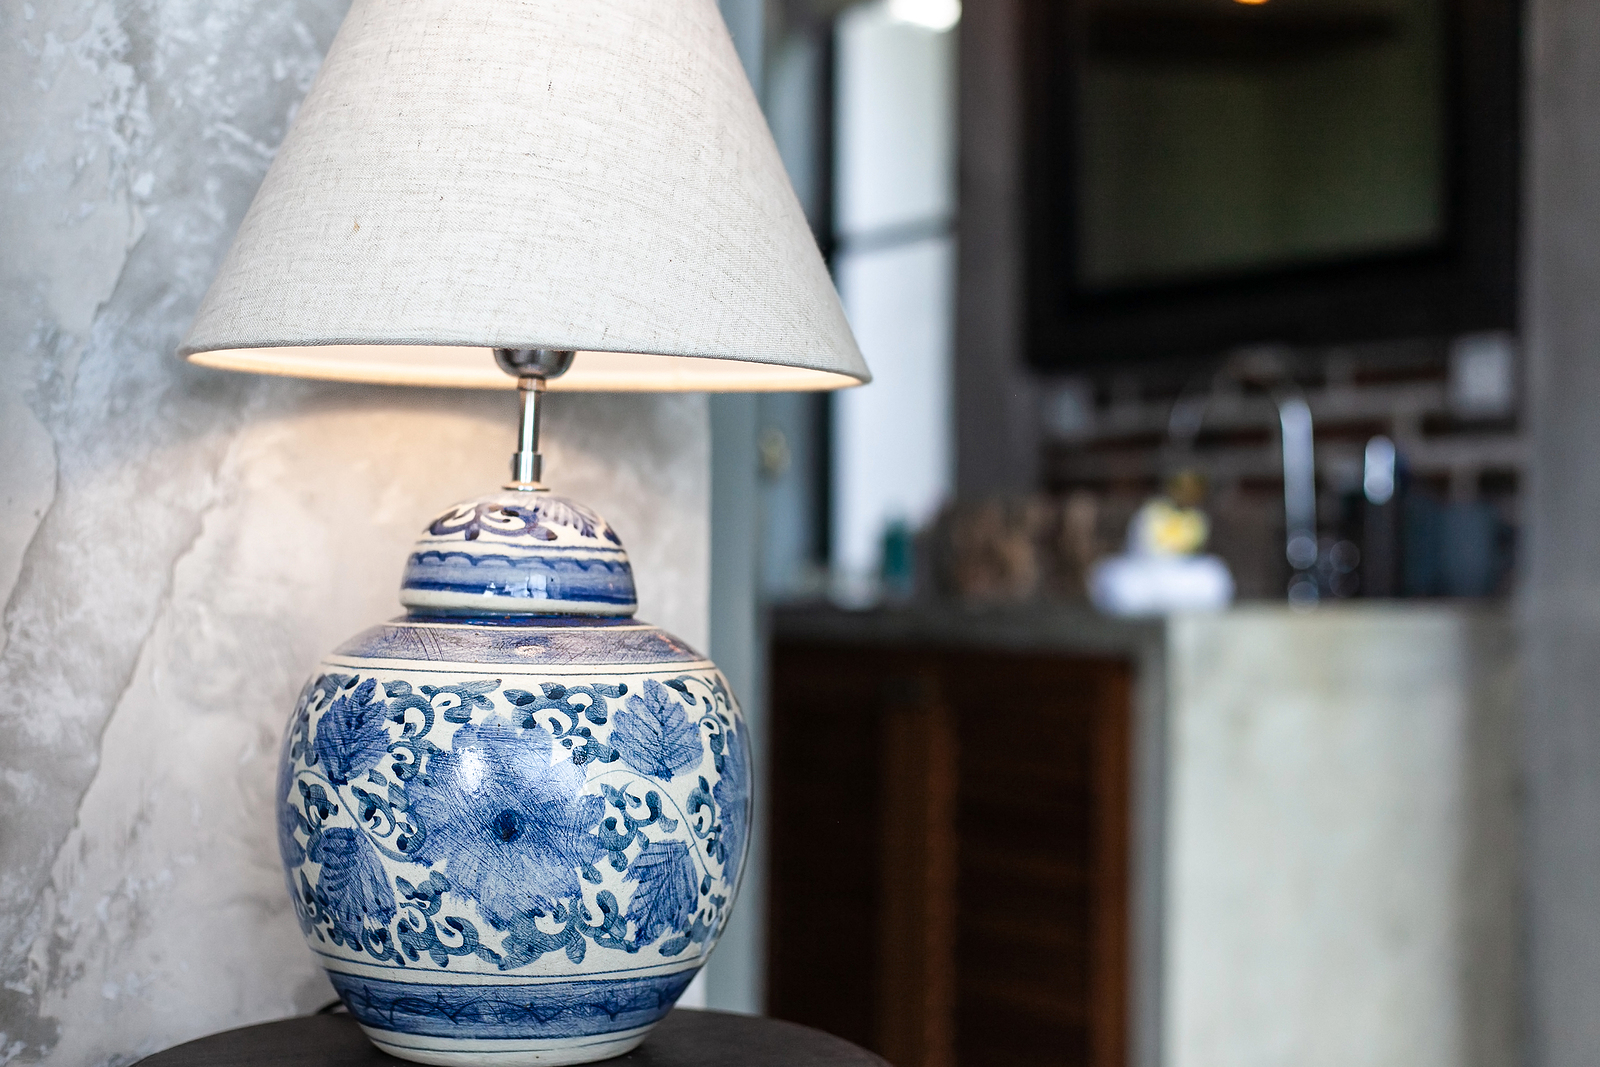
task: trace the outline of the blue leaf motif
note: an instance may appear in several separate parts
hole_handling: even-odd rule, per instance
[[[361,933],[365,924],[385,929],[396,915],[395,899],[378,856],[364,835],[350,828],[340,827],[325,830],[310,842],[308,856],[322,867],[315,891],[319,902],[333,921],[336,933],[356,946],[361,945]]]
[[[712,791],[715,800],[722,829],[718,844],[719,858],[724,864],[729,883],[737,884],[748,831],[750,790],[748,745],[743,730],[729,736],[721,776]]]
[[[294,790],[294,749],[304,728],[300,717],[308,699],[303,694],[300,707],[290,723],[284,739],[276,778],[277,824],[279,848],[287,876],[289,871],[300,866],[305,861],[305,852],[295,833],[310,833],[310,828],[301,812],[290,800]],[[292,879],[288,882],[291,898],[295,897]],[[305,690],[311,691],[309,682]]]
[[[644,694],[629,697],[615,718],[610,743],[630,765],[642,773],[669,780],[678,772],[697,766],[704,757],[698,726],[689,721],[682,704],[666,687],[651,678],[644,683]]]
[[[384,728],[386,708],[373,678],[361,683],[352,694],[337,698],[318,721],[314,747],[316,755],[326,768],[330,781],[342,785],[359,778],[378,763],[388,751],[389,738]]]
[[[309,827],[299,809],[286,797],[279,799],[278,840],[281,857],[286,870],[299,867],[305,860],[306,853],[296,836],[296,832],[309,832]]]
[[[680,841],[652,842],[635,857],[624,878],[638,883],[624,919],[636,924],[635,944],[651,944],[666,933],[681,931],[688,927],[697,903],[696,871],[686,845]]]
[[[292,801],[294,764],[288,753],[296,735],[295,725],[291,722],[289,734],[286,738],[277,776],[277,836],[288,893],[303,931],[309,933],[312,925],[311,917],[305,902],[296,890],[293,874],[305,861],[307,853],[296,835],[300,833],[310,834],[310,826],[302,812]]]

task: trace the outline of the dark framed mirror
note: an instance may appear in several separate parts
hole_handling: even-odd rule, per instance
[[[1065,370],[1123,360],[1213,352],[1248,343],[1325,344],[1514,327],[1515,316],[1519,27],[1513,0],[1020,0],[1027,317],[1030,361],[1041,370]]]

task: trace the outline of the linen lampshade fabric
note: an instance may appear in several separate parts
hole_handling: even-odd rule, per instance
[[[491,356],[493,347],[578,350],[572,370],[549,383],[553,390],[746,390],[834,388],[871,379],[714,0],[355,0],[179,351],[196,363],[251,371],[356,381],[467,387],[512,387]]]

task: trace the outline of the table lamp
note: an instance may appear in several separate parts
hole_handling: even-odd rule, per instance
[[[826,390],[870,378],[713,0],[355,0],[180,349],[203,366],[360,382],[519,389],[520,439],[504,487],[447,509],[425,529],[403,572],[401,599],[409,614],[360,633],[325,658],[305,687],[286,731],[275,799],[288,888],[308,943],[367,1036],[389,1053],[423,1063],[565,1064],[625,1053],[668,1011],[709,954],[733,902],[749,831],[749,752],[737,702],[712,662],[663,631],[636,620],[633,576],[621,541],[600,515],[545,488],[537,443],[543,390]]]

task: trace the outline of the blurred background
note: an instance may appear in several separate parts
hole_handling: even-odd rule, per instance
[[[1512,8],[1465,16],[1442,3],[1260,2],[1014,4],[994,20],[1015,41],[968,43],[968,76],[1017,84],[959,86],[960,4],[898,0],[895,4],[761,5],[739,25],[760,27],[759,74],[772,127],[877,379],[871,389],[759,402],[763,595],[772,603],[823,599],[858,606],[917,595],[1067,600],[1086,597],[1080,572],[1121,547],[1132,514],[1179,470],[1198,473],[1212,550],[1228,564],[1241,600],[1283,600],[1297,569],[1314,571],[1317,598],[1495,596],[1511,588],[1522,465],[1514,312],[1517,102],[1515,46],[1509,36],[1465,71],[1462,50],[1515,26]],[[1286,558],[1281,404],[1303,399],[1311,418],[1316,539],[1325,576]],[[949,542],[964,535],[1008,539],[1026,574],[988,575]],[[1386,494],[1365,491],[1368,454],[1389,472]],[[1050,543],[1070,504],[1078,543]],[[1000,394],[1002,410],[983,409],[969,391]]]
[[[1532,13],[1507,0],[721,0],[875,380],[839,394],[713,398],[713,653],[754,705],[764,751],[762,855],[705,987],[710,1005],[773,1014],[837,1032],[905,1067],[1580,1063],[1600,1058],[1600,966],[1568,941],[1590,898],[1560,857],[1596,849],[1563,798],[1589,792],[1587,689],[1549,669],[1568,581],[1592,511],[1565,458],[1587,402],[1553,400],[1583,377],[1577,296],[1554,268],[1572,239],[1559,178],[1532,202],[1523,129],[1564,123],[1572,90],[1530,92],[1523,55],[1585,21],[1575,7]],[[1565,86],[1584,61],[1541,50],[1543,84]],[[1525,352],[1545,339],[1537,378]]]

